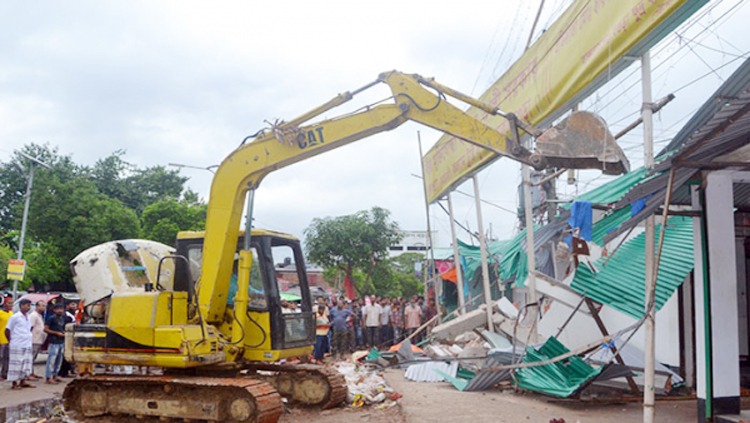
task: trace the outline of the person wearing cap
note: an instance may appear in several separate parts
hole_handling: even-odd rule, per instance
[[[48,336],[49,341],[48,350],[48,355],[45,373],[46,383],[51,384],[59,383],[61,380],[58,375],[63,359],[66,317],[63,303],[56,303],[53,308],[53,313],[46,318],[44,331]]]
[[[3,379],[7,379],[9,359],[8,340],[5,335],[5,329],[9,320],[12,315],[12,311],[13,297],[4,297],[2,303],[2,307],[0,307],[0,377]]]
[[[32,329],[31,323],[29,317],[29,312],[31,308],[31,301],[27,299],[21,299],[19,302],[19,308],[20,312],[11,316],[5,329],[5,335],[9,342],[9,363],[7,380],[12,382],[11,389],[32,388],[35,387],[27,382],[32,372],[33,362]]]

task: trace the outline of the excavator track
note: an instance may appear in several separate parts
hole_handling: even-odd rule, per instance
[[[253,378],[228,378],[175,376],[134,376],[99,375],[77,379],[68,384],[63,394],[63,403],[66,410],[88,418],[101,418],[105,421],[112,417],[122,416],[149,417],[158,417],[162,420],[198,420],[245,423],[276,423],[282,414],[282,401],[276,390],[269,384]]]
[[[281,396],[285,398],[293,405],[300,405],[326,409],[338,406],[345,400],[348,392],[344,376],[334,368],[310,364],[288,364],[254,363],[244,368],[260,372],[252,376],[261,379],[274,386]]]

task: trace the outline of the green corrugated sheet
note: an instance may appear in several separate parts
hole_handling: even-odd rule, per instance
[[[579,293],[638,319],[644,314],[645,268],[645,232],[636,237],[626,242],[614,253],[606,264],[607,257],[602,257],[593,263],[598,272],[594,272],[585,264],[579,265],[570,287]],[[691,218],[677,216],[669,219],[665,234],[656,289],[656,306],[658,311],[681,284],[693,268],[693,238]],[[658,245],[659,232],[662,225],[657,225],[654,245]]]
[[[571,357],[548,365],[535,367],[523,368],[516,371],[516,379],[519,387],[525,389],[553,396],[565,398],[574,394],[580,390],[582,386],[600,373],[603,367],[593,367],[588,365],[578,356]],[[554,337],[550,337],[538,350],[528,346],[523,361],[524,363],[544,361],[568,353],[568,349]]]
[[[521,243],[525,239],[526,233],[525,229],[509,240],[488,242],[488,249],[489,253],[488,262],[493,263],[499,259],[499,276],[500,280],[505,281],[510,279],[515,276],[515,285],[522,287],[528,272],[527,258],[526,254],[521,247]],[[464,277],[469,281],[474,280],[476,273],[480,270],[481,264],[481,255],[479,246],[472,246],[462,243],[459,239],[459,253],[465,260]]]
[[[632,187],[644,180],[646,173],[645,168],[641,167],[604,184],[592,190],[582,194],[575,198],[576,201],[588,201],[594,204],[601,204],[606,205],[614,203],[620,200],[625,194],[629,192]],[[571,204],[567,204],[562,207],[569,208]]]
[[[592,234],[592,241],[600,246],[604,246],[604,237],[609,231],[618,227],[621,225],[631,217],[630,207],[625,207],[610,213],[599,220],[593,225]]]

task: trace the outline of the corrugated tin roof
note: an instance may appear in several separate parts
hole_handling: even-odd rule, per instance
[[[592,190],[575,197],[577,201],[588,201],[594,204],[607,205],[617,202],[635,185],[641,182],[646,175],[645,168],[642,167],[620,176]],[[569,208],[571,204],[567,204],[562,207]]]
[[[517,384],[521,388],[558,397],[568,397],[576,393],[592,379],[601,372],[602,367],[592,367],[577,356],[573,357],[543,366],[523,368],[516,371]],[[554,337],[550,337],[538,350],[528,346],[523,362],[526,363],[544,361],[568,353],[568,349]]]
[[[450,363],[445,362],[441,362],[425,361],[427,362],[410,365],[405,372],[405,378],[418,382],[441,382],[447,380],[440,374],[446,374],[452,377],[455,377],[458,367],[458,362],[454,361]]]
[[[645,232],[640,235],[626,242],[609,257],[603,257],[594,262],[594,267],[598,269],[596,273],[582,262],[577,269],[570,287],[579,293],[638,319],[644,314],[645,280]],[[692,223],[690,217],[675,216],[670,218],[665,232],[663,249],[660,260],[656,291],[656,306],[658,311],[694,267]],[[658,244],[658,234],[662,226],[657,224],[655,244]]]
[[[631,212],[629,208],[623,208],[611,212],[599,220],[593,225],[592,234],[592,241],[600,246],[604,246],[604,236],[608,233],[621,225],[631,217]]]

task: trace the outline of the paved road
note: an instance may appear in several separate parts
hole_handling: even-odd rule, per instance
[[[55,385],[45,384],[43,380],[32,382],[35,388],[30,388],[18,390],[11,390],[11,383],[6,381],[0,381],[0,408],[5,408],[11,406],[15,406],[33,401],[56,398],[61,397],[65,383]],[[40,354],[37,358],[34,367],[35,374],[44,377],[44,364],[46,361],[46,354]],[[62,379],[68,381],[72,379]]]

